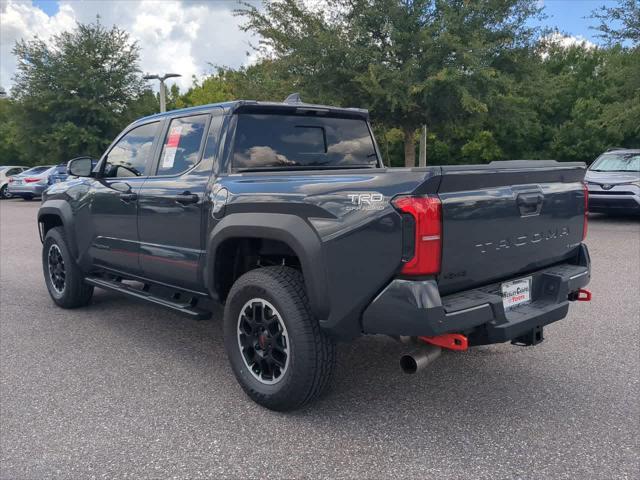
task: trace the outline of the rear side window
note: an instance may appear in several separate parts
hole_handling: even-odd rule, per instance
[[[196,116],[178,118],[171,120],[161,154],[157,175],[175,175],[180,174],[192,168],[198,161],[198,157],[203,138],[208,115],[200,115]]]
[[[329,167],[353,166],[372,167],[377,166],[377,157],[373,141],[366,121],[358,119],[315,117],[288,115],[239,114],[235,137],[233,156],[233,168],[311,167]]]

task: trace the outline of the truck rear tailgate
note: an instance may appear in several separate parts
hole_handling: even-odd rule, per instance
[[[585,193],[582,181],[585,173],[585,165],[581,163],[560,163],[553,161],[509,161],[480,166],[444,166],[438,192],[442,205],[442,264],[438,282],[441,294],[448,294],[505,279],[511,279],[564,260],[575,255],[582,240],[585,217]]]

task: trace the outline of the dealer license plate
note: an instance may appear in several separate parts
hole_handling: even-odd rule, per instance
[[[502,290],[503,304],[505,309],[510,309],[516,306],[528,303],[531,301],[531,293],[532,277],[527,277],[525,278],[503,283],[502,286]]]

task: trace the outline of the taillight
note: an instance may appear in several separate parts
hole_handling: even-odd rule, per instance
[[[442,243],[441,234],[442,234],[441,203],[438,197],[414,197],[407,196],[394,199],[392,203],[399,211],[411,217],[402,221],[410,227],[408,233],[403,227],[403,233],[413,236],[413,251],[403,258],[404,263],[401,272],[407,275],[432,275],[440,272]]]
[[[588,203],[589,193],[587,184],[583,182],[584,202],[584,212],[583,235],[583,240],[585,240],[587,236],[588,226]]]
[[[32,183],[37,182],[41,180],[41,178],[33,177],[28,177],[24,179],[25,184],[26,183]]]

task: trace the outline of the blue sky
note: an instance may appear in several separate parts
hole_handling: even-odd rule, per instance
[[[599,39],[595,36],[598,33],[588,27],[597,25],[597,21],[584,17],[589,17],[592,11],[604,5],[609,7],[617,5],[616,0],[543,0],[544,12],[548,17],[541,25],[557,28],[562,32],[571,35],[582,37],[594,43],[599,43]]]

